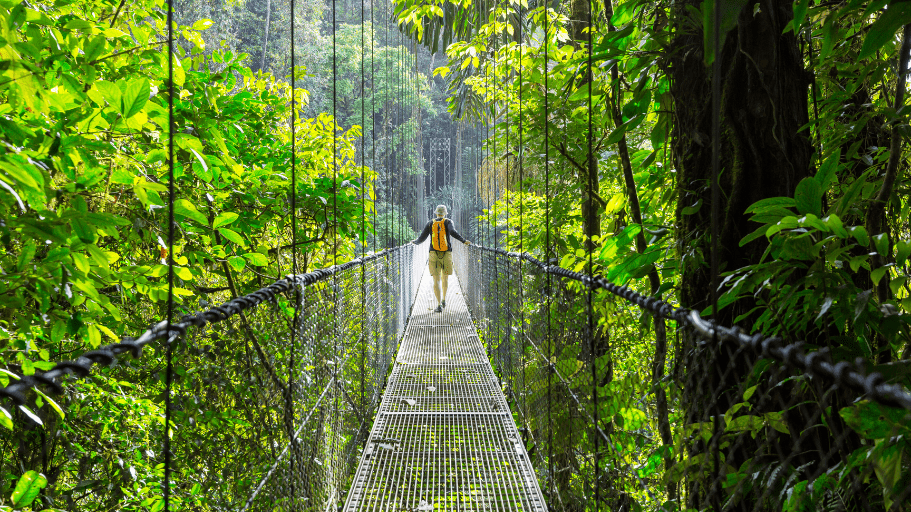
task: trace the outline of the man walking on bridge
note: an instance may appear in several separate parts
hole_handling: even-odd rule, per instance
[[[452,250],[451,236],[469,246],[470,242],[463,238],[454,228],[452,221],[446,218],[448,211],[445,205],[438,205],[435,211],[436,219],[429,221],[420,236],[411,243],[416,245],[422,243],[427,237],[432,235],[428,263],[430,272],[434,280],[434,291],[438,304],[434,312],[441,312],[446,304],[445,300],[448,284],[448,276],[453,273]],[[440,288],[440,280],[442,280],[442,295]]]

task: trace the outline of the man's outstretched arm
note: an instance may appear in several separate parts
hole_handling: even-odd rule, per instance
[[[464,238],[455,230],[454,225],[451,221],[449,224],[449,232],[451,236],[462,242],[466,244],[470,244],[470,242]]]
[[[428,223],[418,238],[412,241],[411,243],[417,245],[421,243],[430,235],[431,231],[431,223]]]

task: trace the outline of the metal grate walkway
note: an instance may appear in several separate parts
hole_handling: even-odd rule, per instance
[[[447,306],[442,314],[431,311],[436,306],[429,274],[425,269],[419,292],[365,450],[354,478],[344,511],[547,511],[531,464],[497,380],[472,322],[455,275],[450,276]]]

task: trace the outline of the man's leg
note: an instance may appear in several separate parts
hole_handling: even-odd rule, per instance
[[[439,272],[433,276],[434,282],[433,288],[436,299],[439,306],[441,301],[440,286],[440,278]],[[444,273],[443,278],[443,293],[445,297],[446,283],[446,277]]]
[[[441,275],[442,281],[442,298],[444,301],[447,293],[448,283],[448,276],[445,272],[441,272],[442,276]],[[440,295],[438,293],[437,297],[439,303],[440,301]]]

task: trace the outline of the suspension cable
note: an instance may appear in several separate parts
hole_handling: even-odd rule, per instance
[[[296,234],[297,222],[296,212],[297,208],[296,138],[296,120],[297,116],[295,59],[296,53],[295,39],[296,35],[295,30],[296,5],[295,0],[291,0],[290,32],[291,98],[291,237],[292,273],[298,274]],[[299,310],[301,301],[300,287],[295,286],[293,316],[289,347],[289,368],[286,405],[287,428],[290,432],[293,427],[294,413],[294,390],[295,346],[297,333],[299,328],[300,314]],[[295,501],[294,456],[289,456],[290,493],[291,499]],[[278,255],[279,261],[281,256],[280,251]]]
[[[546,2],[543,7],[544,21],[544,58],[543,62],[544,78],[544,144],[545,166],[545,237],[544,262],[550,263],[550,194],[549,163],[549,73],[548,67],[550,39],[549,9]],[[552,372],[548,370],[547,375],[548,431],[548,454],[549,476],[552,497],[556,492],[554,474],[553,447],[554,442],[553,429],[552,400]],[[546,274],[547,306],[546,320],[547,324],[548,356],[552,355],[551,299],[552,295],[550,274]]]
[[[592,110],[593,106],[592,90],[594,78],[592,50],[593,14],[591,0],[587,0],[587,30],[588,34],[587,47],[587,130],[588,160],[586,181],[587,189],[588,215],[596,217],[599,213],[596,208],[594,212],[590,211],[595,207],[593,179],[597,179],[597,173],[592,173],[597,162],[594,153],[592,132],[593,128]],[[588,286],[586,296],[587,323],[592,376],[593,419],[595,427],[599,427],[598,392],[599,381],[597,367],[598,363],[595,342],[595,335],[594,314],[592,301],[593,295],[593,289]],[[600,478],[599,459],[600,439],[594,435],[594,450],[593,455],[594,469],[595,511],[600,511],[600,487],[598,483]],[[592,238],[590,233],[586,233],[586,242],[588,259],[587,263],[589,275],[594,275],[593,254],[596,242]]]
[[[173,31],[174,15],[173,0],[168,0],[167,10],[168,38],[168,113],[168,227],[167,232],[168,258],[167,262],[168,270],[167,315],[166,326],[168,335],[166,351],[165,416],[164,435],[164,485],[163,496],[164,508],[165,512],[170,512],[170,481],[172,469],[170,434],[171,422],[171,392],[173,377],[173,351],[174,339],[170,338],[174,309],[174,232],[175,214],[174,159],[175,155],[174,146],[174,135],[176,128],[174,109],[174,38]]]

